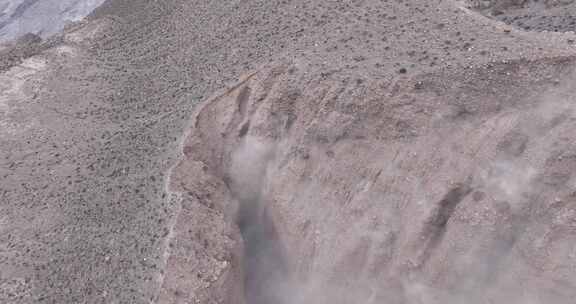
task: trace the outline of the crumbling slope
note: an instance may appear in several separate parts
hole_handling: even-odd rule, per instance
[[[0,218],[0,302],[19,303],[346,303],[434,303],[439,301],[495,303],[571,303],[574,278],[572,267],[572,102],[573,35],[526,32],[466,9],[460,1],[413,0],[409,1],[356,0],[352,1],[264,0],[230,1],[196,0],[108,0],[87,20],[70,27],[52,45],[32,40],[0,56]],[[241,74],[245,76],[236,85],[227,85]]]
[[[569,249],[576,235],[570,214],[574,211],[574,142],[570,134],[576,123],[575,108],[570,100],[575,88],[557,79],[572,79],[573,57],[492,64],[472,70],[450,70],[377,80],[341,73],[315,74],[288,62],[271,65],[247,76],[233,88],[206,101],[196,114],[190,132],[183,145],[184,157],[175,169],[172,183],[184,189],[192,187],[221,211],[230,200],[240,203],[237,220],[245,218],[245,210],[252,210],[251,222],[239,223],[244,241],[256,249],[243,251],[247,303],[399,303],[443,303],[447,301],[524,303],[530,297],[553,303],[569,303],[574,294],[570,286],[576,281],[576,275],[570,270],[576,262]],[[195,166],[221,183],[219,187],[201,187],[204,174],[182,174]],[[258,261],[245,262],[255,255]]]

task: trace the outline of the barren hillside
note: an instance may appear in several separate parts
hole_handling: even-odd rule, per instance
[[[220,1],[198,0],[108,0],[84,20],[45,40],[33,34],[1,47],[0,57],[0,303],[229,303],[233,304],[360,303],[412,304],[573,303],[576,288],[576,149],[573,131],[576,125],[574,76],[576,36],[568,30],[570,17],[556,33],[529,29],[504,19],[522,10],[551,15],[571,11],[571,4],[500,1],[414,0],[272,0]]]

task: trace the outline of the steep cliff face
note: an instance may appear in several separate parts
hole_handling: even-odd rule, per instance
[[[269,66],[251,74],[229,90],[206,101],[194,117],[190,133],[183,144],[184,157],[174,172],[191,171],[194,165],[220,180],[226,190],[202,187],[212,196],[227,192],[239,205],[237,216],[246,246],[243,265],[248,303],[430,303],[460,302],[477,303],[501,302],[568,303],[574,295],[570,285],[576,278],[571,270],[576,261],[572,245],[575,232],[573,223],[574,179],[571,172],[576,163],[570,156],[574,143],[570,133],[576,121],[571,82],[574,65],[572,57],[532,61],[521,60],[468,70],[451,70],[378,80],[352,75],[313,73],[303,64],[287,63]],[[176,173],[181,183],[195,185],[205,178],[192,173],[184,177]]]

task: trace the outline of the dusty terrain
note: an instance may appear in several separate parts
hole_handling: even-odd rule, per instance
[[[537,10],[525,1],[475,1],[405,0],[308,1],[108,0],[85,20],[46,40],[31,35],[0,49],[0,303],[384,303],[397,304],[474,303],[573,303],[576,288],[576,148],[572,129],[576,128],[574,34],[562,29],[556,33],[527,29],[492,15],[512,16],[520,10]],[[540,13],[553,15],[572,6],[562,3],[541,7]]]
[[[466,3],[468,7],[481,13],[490,18],[498,20],[527,31],[572,32],[576,31],[576,1],[572,0],[491,0],[485,1],[471,0]]]

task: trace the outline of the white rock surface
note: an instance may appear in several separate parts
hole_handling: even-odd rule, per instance
[[[81,20],[83,18],[104,2],[104,0],[4,0],[0,2],[0,42],[14,39],[27,33],[32,33],[37,34],[43,37],[47,37],[61,31],[67,23]]]

